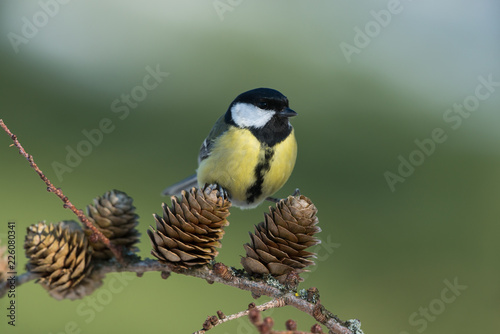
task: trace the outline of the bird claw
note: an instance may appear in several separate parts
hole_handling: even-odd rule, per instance
[[[274,203],[277,203],[283,199],[272,197],[267,197],[266,200]],[[296,188],[294,192],[292,194],[293,197],[299,196],[300,195],[300,191],[299,188]]]
[[[219,196],[224,200],[228,199],[229,201],[229,196],[227,190],[218,184],[210,184],[206,187],[211,191],[216,190],[219,192]]]

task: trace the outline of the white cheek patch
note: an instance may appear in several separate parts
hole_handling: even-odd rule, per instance
[[[274,116],[275,112],[271,110],[267,110],[261,109],[251,104],[243,103],[236,103],[231,109],[231,113],[233,121],[240,127],[248,127],[261,128],[265,126],[270,119]]]

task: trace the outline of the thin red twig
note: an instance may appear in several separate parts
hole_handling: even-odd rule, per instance
[[[307,289],[308,293],[311,292],[311,298],[305,298],[292,291],[284,291],[263,281],[252,279],[236,274],[226,266],[220,263],[214,263],[213,268],[209,266],[187,269],[180,268],[169,264],[163,264],[155,260],[145,259],[144,260],[124,263],[110,263],[95,270],[103,274],[114,272],[134,272],[141,276],[144,272],[156,271],[161,272],[163,278],[167,278],[171,272],[204,279],[211,283],[216,282],[244,290],[251,291],[253,296],[265,295],[273,298],[273,300],[257,307],[256,311],[275,307],[292,306],[301,311],[310,315],[316,320],[328,328],[330,334],[353,334],[360,333],[359,329],[360,323],[356,320],[356,326],[352,326],[352,320],[343,322],[325,308],[319,301],[319,294],[316,289]],[[26,152],[17,139],[10,131],[0,118],[0,125],[11,138],[21,154],[27,159],[31,166],[45,183],[48,191],[56,194],[63,202],[65,207],[74,212],[82,223],[92,230],[92,237],[101,241],[111,249],[118,260],[122,260],[120,250],[114,245],[96,228],[85,214],[76,208],[62,192],[61,189],[55,187],[34,162],[33,157]],[[17,277],[17,286],[36,278],[33,273],[29,272]],[[0,297],[4,295],[8,289],[8,281],[0,283]],[[271,334],[297,334],[302,332],[289,330],[287,331],[271,331]],[[210,320],[214,326],[224,322],[221,316],[218,320],[214,315]],[[231,316],[235,319],[248,313],[244,311]],[[205,333],[205,329],[197,333]]]
[[[63,207],[71,210],[85,226],[92,231],[91,239],[98,240],[105,244],[113,253],[120,262],[122,258],[119,248],[112,244],[109,239],[102,234],[93,224],[83,212],[82,210],[76,208],[71,202],[63,193],[61,189],[54,186],[51,181],[47,178],[34,161],[33,156],[28,154],[23,147],[17,138],[17,136],[12,133],[2,119],[0,119],[0,125],[13,141],[13,145],[18,148],[20,154],[24,156],[28,161],[30,165],[44,182],[47,186],[47,191],[53,193],[63,201]]]

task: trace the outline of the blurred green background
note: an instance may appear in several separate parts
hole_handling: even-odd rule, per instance
[[[8,125],[49,178],[81,209],[95,197],[114,187],[132,196],[140,218],[141,256],[149,257],[150,244],[146,232],[153,219],[150,214],[161,211],[161,189],[195,171],[197,150],[211,126],[238,93],[257,87],[272,87],[283,92],[299,115],[293,121],[300,149],[295,171],[278,196],[285,196],[298,186],[318,207],[323,244],[316,249],[320,257],[301,287],[318,287],[322,302],[342,319],[360,318],[365,333],[458,333],[499,331],[497,319],[500,309],[499,270],[500,168],[500,86],[496,88],[456,129],[443,118],[454,105],[472,101],[481,76],[500,83],[500,4],[496,1],[401,1],[389,18],[382,13],[395,1],[165,1],[71,1],[66,4],[48,0],[19,2],[11,0],[0,3],[1,117]],[[108,275],[102,289],[80,301],[55,301],[33,281],[17,288],[17,327],[7,326],[6,313],[7,298],[0,299],[1,333],[133,333],[142,332],[191,333],[199,329],[206,316],[222,309],[227,315],[244,309],[253,300],[248,292],[178,275],[162,280],[159,273],[147,273],[140,279],[129,273],[116,283],[118,275]],[[25,263],[22,246],[26,227],[40,220],[55,221],[74,218],[46,188],[4,134],[0,133],[0,239],[5,240],[8,220],[16,222],[19,272]],[[218,260],[237,267],[250,231],[262,218],[267,205],[249,211],[233,210]],[[398,173],[399,155],[406,159],[418,148],[414,141],[428,139],[435,128],[442,128],[447,138],[392,192],[383,173]],[[103,118],[111,119],[113,130],[71,171],[58,178],[53,163],[66,164],[67,147],[75,148],[85,137],[82,131],[96,129]],[[112,103],[142,84],[148,66],[170,74],[128,113],[112,111]],[[308,330],[315,321],[292,308],[270,311],[279,330],[290,317],[298,321],[300,330]],[[210,333],[256,333],[245,318],[214,328]],[[444,303],[441,295],[452,296],[444,280],[466,286],[452,303]],[[340,45],[361,46],[346,59]],[[124,288],[118,293],[103,292],[111,284]],[[357,28],[370,34],[364,39]],[[31,31],[28,22],[40,25]]]

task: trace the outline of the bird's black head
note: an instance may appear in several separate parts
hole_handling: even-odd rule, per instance
[[[287,98],[283,94],[276,90],[268,88],[257,88],[243,93],[236,97],[232,104],[239,103],[244,103],[251,104],[261,109],[278,111],[278,112],[288,107],[289,103]]]
[[[268,88],[257,88],[243,93],[237,96],[230,106],[226,114],[226,121],[240,127],[249,127],[262,128],[272,117],[285,118],[295,116],[296,112],[290,109],[288,99],[283,94],[276,90]]]
[[[248,128],[260,140],[273,145],[287,137],[292,129],[288,119],[298,114],[290,108],[288,100],[283,94],[276,90],[268,88],[258,88],[243,93],[237,96],[230,106],[225,116],[226,123],[242,128]]]

